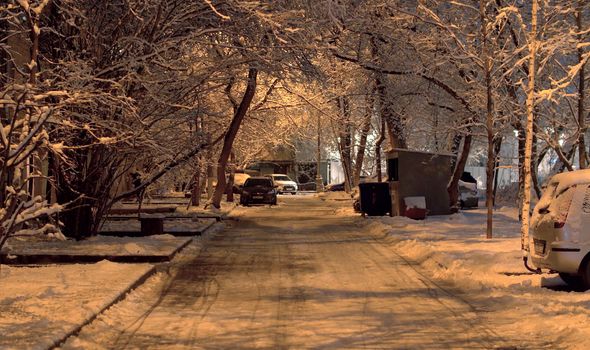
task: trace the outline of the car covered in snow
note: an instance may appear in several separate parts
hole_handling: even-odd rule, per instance
[[[345,187],[344,182],[340,182],[338,183],[328,184],[325,188],[324,190],[328,192],[343,191],[345,190]]]
[[[243,186],[245,182],[250,176],[249,174],[241,173],[236,173],[234,174],[233,191],[235,193],[241,193]]]
[[[290,178],[285,174],[271,174],[267,176],[270,177],[277,186],[278,191],[279,195],[284,193],[289,192],[294,195],[297,193],[298,187],[297,183]]]
[[[531,236],[529,242],[532,262],[537,267],[557,271],[562,279],[569,284],[582,285],[590,289],[590,170],[580,170],[571,172],[558,174],[550,179],[541,198],[534,208],[531,224]]]
[[[275,205],[277,204],[277,187],[270,177],[250,177],[245,182],[242,188],[242,192],[240,198],[240,204],[246,206],[257,203]]]
[[[472,176],[470,172],[463,172],[463,173],[458,183],[459,193],[459,199],[461,208],[469,208],[478,207],[479,196],[477,184],[477,180]]]

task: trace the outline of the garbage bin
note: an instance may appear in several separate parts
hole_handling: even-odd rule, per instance
[[[360,207],[362,212],[370,216],[383,216],[391,212],[391,199],[389,191],[389,184],[385,182],[367,182],[359,184],[360,196]]]

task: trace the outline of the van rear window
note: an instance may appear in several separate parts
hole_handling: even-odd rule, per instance
[[[555,182],[553,182],[548,185],[542,195],[538,203],[537,204],[537,208],[539,212],[543,211],[548,209],[555,195],[556,190],[559,183]]]

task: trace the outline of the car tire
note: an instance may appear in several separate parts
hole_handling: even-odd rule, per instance
[[[583,259],[586,260],[583,264],[580,269],[580,275],[581,279],[582,287],[586,289],[590,289],[590,259]],[[560,277],[567,283],[570,284],[561,276],[562,274],[563,273],[559,273]]]
[[[296,192],[291,192],[292,195],[296,195],[298,193]]]
[[[574,287],[583,287],[587,284],[585,284],[583,276],[570,274],[568,273],[559,273],[559,277],[568,285]]]
[[[590,289],[590,260],[586,256],[583,261],[585,260],[580,270],[580,272],[582,283],[583,288],[588,289]]]

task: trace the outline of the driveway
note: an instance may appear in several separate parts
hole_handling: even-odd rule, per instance
[[[426,273],[394,251],[385,238],[373,235],[363,230],[363,221],[356,216],[335,215],[335,204],[328,205],[312,196],[282,196],[278,207],[253,207],[240,209],[243,216],[225,230],[211,237],[199,255],[183,262],[168,279],[162,277],[159,293],[145,293],[141,306],[133,310],[123,305],[98,321],[110,327],[90,326],[82,332],[79,340],[70,341],[65,347],[100,346],[107,348],[242,349],[433,349],[446,348],[491,349],[540,348],[541,344],[527,344],[525,339],[507,339],[495,332],[493,322],[458,289],[433,282]]]

